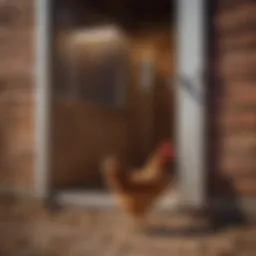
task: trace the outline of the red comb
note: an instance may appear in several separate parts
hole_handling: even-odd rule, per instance
[[[174,152],[173,145],[171,141],[164,141],[166,142],[161,143],[160,149],[163,154],[171,156],[175,157],[173,156],[175,155]]]

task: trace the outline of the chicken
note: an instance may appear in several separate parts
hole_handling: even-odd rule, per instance
[[[152,207],[157,198],[163,193],[174,178],[174,171],[173,166],[174,155],[171,143],[165,142],[151,155],[145,165],[141,169],[128,171],[124,169],[118,159],[111,157],[107,157],[103,163],[103,169],[107,184],[117,198],[121,206],[124,210],[126,212],[134,218],[138,220],[142,220]]]

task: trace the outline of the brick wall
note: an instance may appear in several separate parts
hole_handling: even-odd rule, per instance
[[[218,56],[216,62],[218,80],[219,94],[217,99],[219,108],[218,118],[217,119],[219,151],[218,155],[219,159],[215,179],[215,191],[219,194],[237,194],[243,196],[256,196],[256,110],[256,40],[256,5],[255,1],[245,0],[219,0],[217,14],[215,21],[215,25],[217,29],[216,39]]]
[[[1,1],[0,6],[0,110],[1,151],[0,164],[0,187],[4,186],[20,188],[30,188],[33,184],[34,156],[35,143],[34,128],[34,108],[35,104],[34,97],[35,86],[34,67],[35,62],[34,55],[35,42],[34,41],[34,1],[30,0],[10,0],[8,1]]]

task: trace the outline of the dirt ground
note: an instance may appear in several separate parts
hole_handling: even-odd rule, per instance
[[[162,255],[183,256],[209,256],[256,256],[256,228],[251,226],[225,228],[216,232],[211,232],[204,234],[183,234],[168,232],[164,232],[156,234],[139,232],[135,230],[130,221],[122,213],[115,211],[103,211],[91,210],[72,206],[60,209],[54,212],[49,210],[38,201],[2,196],[0,198],[0,256],[92,256],[158,256]],[[173,217],[168,215],[160,217],[162,223],[168,231],[168,223],[178,223],[181,217]]]

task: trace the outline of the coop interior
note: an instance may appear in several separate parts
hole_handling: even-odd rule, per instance
[[[126,0],[100,0],[94,1],[63,0],[54,2],[53,11],[52,83],[52,167],[50,175],[52,189],[63,191],[109,192],[101,168],[101,163],[104,158],[112,154],[123,160],[127,170],[144,165],[148,158],[162,141],[170,140],[175,144],[174,132],[175,128],[175,97],[171,82],[175,71],[175,31],[174,6],[171,0],[146,1]]]

